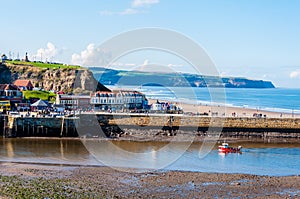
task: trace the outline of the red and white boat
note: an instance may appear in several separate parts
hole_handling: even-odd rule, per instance
[[[226,153],[233,153],[240,152],[242,147],[240,146],[236,147],[238,148],[230,147],[229,147],[228,143],[222,143],[222,145],[218,145],[220,146],[218,148],[219,152]]]

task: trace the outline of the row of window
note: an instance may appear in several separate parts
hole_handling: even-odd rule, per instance
[[[22,92],[16,91],[1,91],[0,94],[0,96],[16,96],[21,97],[22,96]]]
[[[94,104],[115,104],[132,103],[142,103],[142,98],[125,98],[124,100],[120,99],[111,99],[95,97],[92,97],[91,99],[91,103]]]
[[[60,103],[63,104],[78,104],[78,100],[61,100]]]
[[[143,95],[134,93],[122,93],[124,94],[117,93],[119,94],[111,93],[97,93],[93,96],[96,97],[119,97],[117,98],[125,97],[143,97]]]

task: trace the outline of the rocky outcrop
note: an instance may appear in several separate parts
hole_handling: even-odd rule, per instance
[[[92,72],[85,68],[72,69],[66,68],[61,69],[59,68],[40,68],[27,65],[1,64],[0,67],[0,83],[11,83],[18,79],[26,79],[30,80],[35,87],[43,88],[46,90],[52,90],[68,92],[75,92],[79,93],[93,91],[97,90],[108,91],[108,89],[97,81],[94,77]]]

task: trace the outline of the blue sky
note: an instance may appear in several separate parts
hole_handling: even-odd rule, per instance
[[[137,28],[150,27],[156,27],[165,28],[177,31],[191,38],[203,47],[214,61],[221,74],[225,76],[243,76],[249,78],[271,80],[277,87],[299,87],[300,73],[300,1],[296,0],[195,0],[188,1],[170,0],[124,0],[120,1],[106,0],[92,0],[86,1],[72,0],[11,0],[1,2],[1,26],[0,53],[10,54],[16,58],[19,52],[21,59],[27,51],[31,58],[36,60],[43,59],[70,63],[82,60],[84,55],[106,40],[119,33]],[[176,65],[181,65],[180,60],[160,57],[161,59],[150,57],[134,58],[122,60],[138,64],[142,64],[144,60]]]

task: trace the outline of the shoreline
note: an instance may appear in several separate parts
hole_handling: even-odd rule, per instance
[[[188,114],[189,113],[196,115],[198,113],[205,113],[203,112],[209,113],[209,116],[212,116],[212,112],[218,112],[218,116],[231,117],[248,117],[252,118],[254,113],[259,114],[266,115],[266,117],[271,118],[300,118],[300,114],[295,113],[291,113],[274,111],[260,109],[248,108],[244,107],[220,105],[198,104],[184,102],[168,100],[154,99],[149,98],[149,102],[150,104],[156,102],[157,100],[160,101],[168,101],[178,105],[183,109],[184,113]],[[233,116],[232,112],[236,114]]]
[[[2,169],[0,171],[0,196],[11,198],[22,197],[46,197],[51,198],[55,197],[66,198],[84,198],[88,197],[101,198],[105,197],[114,198],[160,198],[164,197],[173,198],[210,198],[214,197],[223,198],[233,198],[237,197],[256,198],[270,198],[297,197],[300,193],[300,176],[262,176],[246,174],[203,173],[201,172],[177,171],[155,171],[139,172],[135,169],[129,169],[125,171],[116,170],[109,167],[72,167],[51,166],[9,163],[0,163]]]

